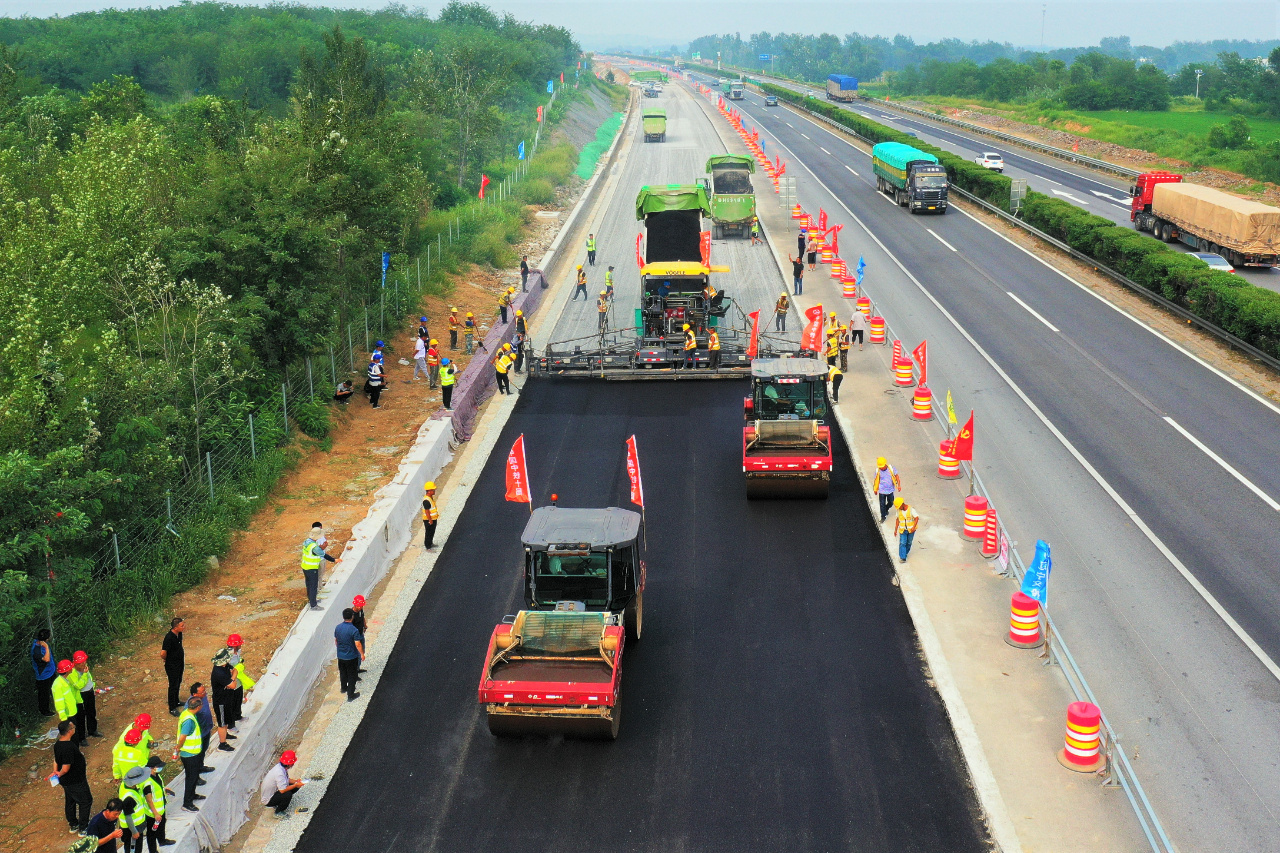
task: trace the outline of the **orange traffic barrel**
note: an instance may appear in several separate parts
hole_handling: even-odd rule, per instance
[[[892,343],[892,355],[891,360],[894,365],[903,358],[903,347],[901,341],[895,338]]]
[[[965,536],[972,539],[981,539],[985,536],[986,518],[989,503],[985,497],[974,495],[965,498],[964,531]]]
[[[834,257],[831,261],[831,277],[838,279],[842,278],[847,271],[845,263],[840,257]]]
[[[821,249],[820,256],[820,262],[824,264],[831,264],[834,258],[834,254],[829,246],[825,246]]]
[[[791,219],[798,220],[802,218],[804,214],[800,205],[797,204],[792,207]]]
[[[812,217],[809,213],[802,213],[800,220],[801,226],[807,229],[811,228],[813,224]]]
[[[894,381],[897,386],[908,387],[914,384],[913,369],[913,362],[906,359],[899,359],[894,364]]]
[[[857,309],[868,319],[870,319],[871,313],[871,300],[867,296],[857,298]]]
[[[1064,748],[1058,752],[1058,761],[1072,771],[1088,773],[1096,771],[1104,765],[1106,759],[1100,754],[1101,734],[1100,708],[1088,702],[1073,702],[1068,705]]]
[[[1006,643],[1016,648],[1027,649],[1040,647],[1044,643],[1039,624],[1040,607],[1037,601],[1019,591],[1012,594],[1011,604],[1010,629],[1005,639]]]
[[[998,524],[997,513],[993,506],[988,508],[983,540],[981,547],[981,554],[988,559],[996,557],[999,549],[998,540]]]
[[[878,316],[873,316],[869,318],[869,343],[874,344],[885,344],[885,322],[883,318]]]
[[[948,452],[951,446],[951,441],[945,440],[940,442],[939,455],[938,477],[945,479],[959,479],[962,475],[959,460],[949,455]]]
[[[924,384],[919,384],[915,391],[913,397],[912,415],[913,419],[920,421],[928,421],[932,420],[933,415],[931,406],[932,396],[930,389]]]
[[[842,294],[843,298],[851,299],[856,297],[856,280],[846,274],[840,277],[842,289]]]

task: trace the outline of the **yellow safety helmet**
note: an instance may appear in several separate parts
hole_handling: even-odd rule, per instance
[[[882,456],[877,458],[876,463],[878,467],[885,467],[887,464],[887,460]]]
[[[452,307],[451,310],[452,313],[457,313],[458,309],[456,307]]]
[[[899,497],[895,497],[893,504],[895,508],[900,508],[904,503],[903,498]]]
[[[432,491],[436,490],[436,485],[434,481],[427,481],[424,486],[424,491]]]
[[[438,340],[433,338],[429,341],[429,346],[434,346],[438,344]]]
[[[605,290],[601,290],[600,293],[601,296],[605,296],[607,295],[607,291]]]
[[[523,316],[523,312],[522,310],[518,310],[515,312],[516,316]]]
[[[837,317],[837,313],[835,311],[831,311],[829,315],[832,319],[833,318]]]
[[[682,327],[684,331],[689,331],[691,327],[688,323],[684,323]]]
[[[467,312],[466,316],[469,318],[473,317],[473,313],[471,312]]]
[[[583,265],[578,265],[577,268],[580,272],[583,268]]]

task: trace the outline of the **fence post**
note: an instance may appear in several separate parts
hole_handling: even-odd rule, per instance
[[[385,340],[385,290],[380,292],[380,338]]]
[[[114,554],[115,564],[118,571],[122,568],[118,543],[118,538],[116,532],[113,531],[112,536],[112,541]]]
[[[167,520],[172,523],[172,505],[171,490],[166,489],[166,504]]]
[[[352,330],[351,325],[349,322],[347,331],[350,367],[353,372],[355,370],[354,351],[352,336]]]
[[[282,407],[284,415],[284,436],[287,437],[288,433],[288,422],[287,399],[287,384],[282,382]]]
[[[336,363],[332,344],[329,345],[329,350],[331,365],[331,378],[332,384],[336,386]]]
[[[256,440],[254,424],[254,418],[252,412],[249,415],[249,428],[251,444],[251,450],[252,458],[256,461]]]
[[[210,451],[206,451],[206,463],[210,492],[211,500],[216,499],[214,484]]]
[[[416,260],[417,282],[417,287],[420,292],[421,290],[422,283],[421,278],[421,256],[418,256]],[[429,252],[429,245],[428,250]]]
[[[313,377],[312,364],[312,360],[310,356],[306,356],[306,363],[309,387],[310,398],[313,403],[315,398]]]
[[[367,302],[364,305],[365,327],[365,351],[371,351],[369,331],[368,308]]]
[[[443,240],[443,236],[438,233],[437,260],[441,257],[442,252]]]

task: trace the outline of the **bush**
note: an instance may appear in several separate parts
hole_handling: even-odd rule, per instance
[[[304,434],[314,439],[325,439],[330,433],[331,427],[329,407],[325,403],[309,400],[304,400],[296,406],[293,416],[295,421]]]
[[[530,178],[517,184],[516,197],[526,204],[537,205],[548,205],[553,203],[555,199],[555,189],[551,181],[541,178]]]

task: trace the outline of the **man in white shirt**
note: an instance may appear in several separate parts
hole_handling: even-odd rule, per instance
[[[287,818],[289,805],[295,792],[305,784],[303,780],[294,780],[290,778],[288,769],[296,763],[296,753],[291,750],[286,750],[282,754],[279,762],[270,769],[264,778],[260,788],[260,799],[263,806],[273,808],[276,818]]]
[[[414,355],[415,365],[412,380],[418,380],[420,371],[425,378],[431,378],[426,361],[427,349],[426,339],[418,335],[414,340]]]

